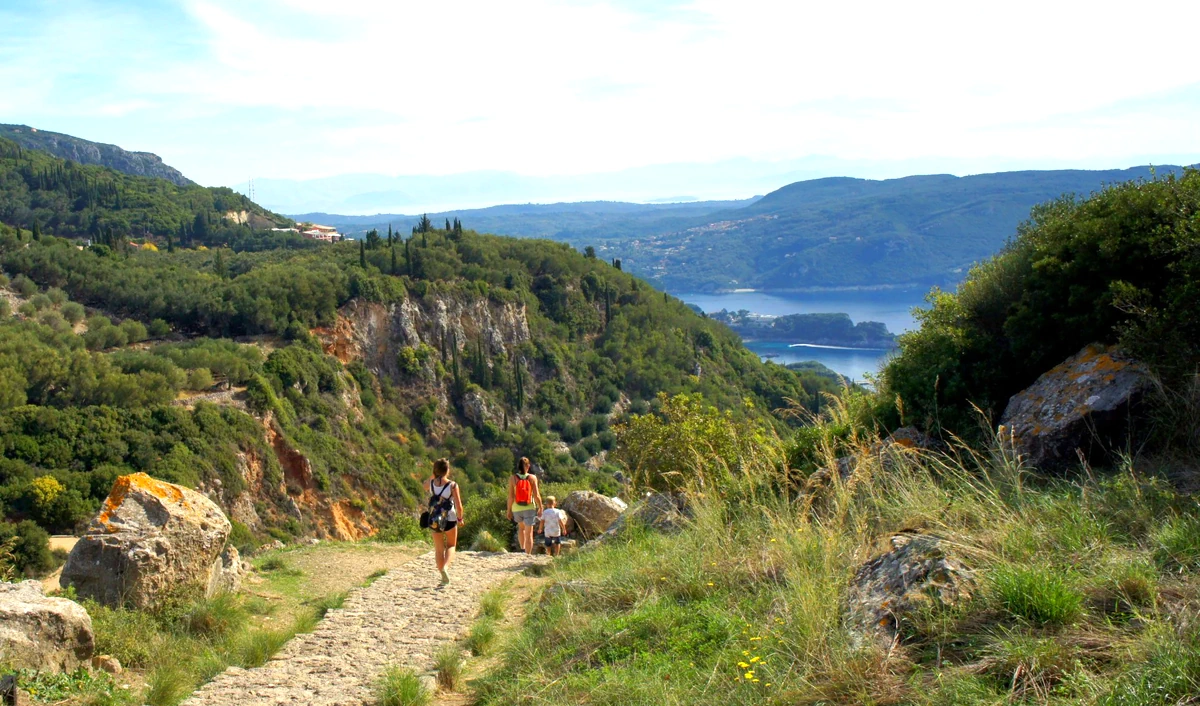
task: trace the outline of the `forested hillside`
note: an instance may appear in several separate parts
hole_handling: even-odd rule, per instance
[[[614,490],[606,455],[615,443],[610,428],[627,414],[654,408],[659,393],[699,392],[735,415],[780,422],[769,413],[792,403],[814,405],[817,391],[837,389],[830,379],[762,363],[726,328],[601,260],[583,256],[566,245],[431,228],[407,239],[377,237],[304,251],[236,252],[227,248],[117,249],[7,228],[0,241],[6,300],[0,319],[0,447],[4,455],[0,501],[8,521],[30,520],[51,531],[69,530],[95,510],[116,475],[136,470],[207,490],[225,503],[244,537],[315,533],[350,538],[378,527],[402,507],[410,506],[429,460],[449,455],[470,493],[488,495],[522,454],[534,459],[550,479]]]
[[[133,238],[152,238],[167,246],[232,244],[240,249],[275,246],[290,239],[281,234],[264,234],[263,229],[291,223],[287,218],[269,212],[228,188],[208,188],[195,185],[180,186],[163,179],[133,176],[100,166],[82,165],[36,150],[26,149],[9,140],[0,138],[0,222],[16,225],[35,233],[88,238],[112,246]],[[291,244],[304,245],[300,237],[291,237]]]
[[[165,164],[159,156],[148,152],[131,152],[114,145],[95,142],[64,134],[32,128],[28,126],[0,124],[0,137],[12,140],[24,148],[47,152],[59,158],[73,161],[81,164],[102,166],[130,175],[165,179],[179,186],[190,186],[194,183],[176,169]]]

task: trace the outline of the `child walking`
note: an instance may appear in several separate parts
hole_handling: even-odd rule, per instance
[[[544,500],[545,507],[541,516],[541,528],[547,553],[556,557],[560,555],[562,537],[566,532],[569,518],[566,512],[556,508],[556,497],[547,495]]]

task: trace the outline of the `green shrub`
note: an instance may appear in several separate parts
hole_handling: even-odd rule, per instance
[[[65,320],[72,324],[76,324],[84,319],[86,312],[84,308],[81,304],[74,302],[67,302],[62,307],[60,311]]]
[[[37,284],[23,274],[19,274],[11,281],[11,288],[23,297],[32,297],[38,290]]]
[[[144,697],[146,702],[150,706],[174,706],[179,703],[189,694],[193,687],[190,675],[180,666],[173,664],[164,664],[155,668],[149,675],[147,679],[147,689]]]
[[[92,619],[97,654],[106,654],[116,657],[125,667],[139,669],[149,667],[157,656],[153,636],[159,632],[159,625],[152,615],[143,611],[109,607],[85,600],[84,605]]]
[[[506,546],[486,529],[475,534],[470,546],[470,551],[491,552],[502,552],[506,551]]]
[[[387,670],[381,678],[376,688],[375,699],[378,706],[426,706],[431,702],[432,696],[423,686],[417,676],[410,670],[397,667],[392,667]]]
[[[1145,660],[1129,664],[1126,669],[1096,701],[1097,706],[1171,706],[1188,703],[1200,692],[1200,629],[1194,624],[1178,633],[1160,630],[1153,635],[1148,656]]]
[[[54,568],[54,559],[49,547],[49,534],[32,520],[23,520],[17,523],[0,522],[0,543],[11,542],[11,565],[18,574],[29,577],[40,575]]]
[[[1073,622],[1082,615],[1083,595],[1073,588],[1063,575],[1053,570],[1036,567],[1001,566],[993,570],[990,577],[993,592],[1001,607],[1013,616],[1025,619],[1037,625],[1066,625]]]
[[[1188,169],[1183,176],[1113,185],[1085,199],[1066,197],[1034,208],[1029,221],[1018,228],[1017,238],[996,257],[972,269],[955,294],[936,291],[928,298],[932,308],[917,312],[920,329],[899,337],[900,353],[883,368],[879,387],[888,401],[899,397],[909,418],[928,428],[941,427],[961,435],[978,435],[976,404],[994,421],[1011,396],[1033,382],[1039,375],[1092,342],[1122,343],[1172,383],[1193,374],[1200,354],[1200,310],[1195,305],[1195,283],[1200,277],[1200,251],[1195,248],[1196,231],[1192,214],[1200,207],[1200,171]]]
[[[228,541],[242,553],[247,554],[254,550],[259,544],[252,531],[243,523],[237,520],[231,520],[231,530]]]
[[[498,621],[504,617],[505,605],[508,599],[508,595],[505,589],[500,587],[490,589],[481,596],[480,611],[481,616],[489,619]]]
[[[378,532],[375,538],[379,541],[395,543],[425,541],[429,539],[428,533],[421,529],[417,519],[406,513],[399,513],[394,516],[391,521]]]

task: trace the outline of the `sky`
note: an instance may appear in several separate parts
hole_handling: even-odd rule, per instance
[[[255,178],[309,179],[342,174],[441,175],[490,170],[538,176],[591,174],[664,164],[708,164],[731,160],[771,163],[815,157],[855,177],[937,172],[972,173],[1018,168],[1103,167],[1200,162],[1200,62],[1195,61],[1194,31],[1200,24],[1200,2],[1011,0],[1004,2],[665,0],[457,0],[453,2],[390,0],[180,0],[176,1],[0,0],[0,122],[21,123],[157,154],[201,184],[234,185]]]

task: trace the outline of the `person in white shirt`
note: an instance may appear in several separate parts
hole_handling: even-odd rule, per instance
[[[569,520],[567,513],[562,510],[556,508],[556,497],[547,495],[544,499],[544,509],[541,515],[540,530],[544,538],[544,543],[548,554],[556,557],[560,554],[562,536],[567,533],[567,527]]]

